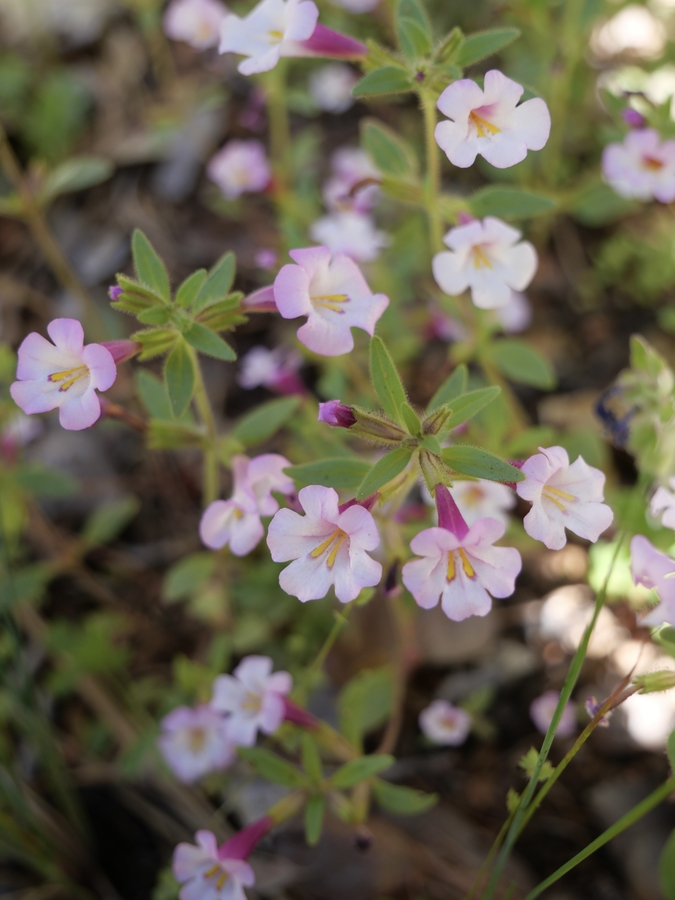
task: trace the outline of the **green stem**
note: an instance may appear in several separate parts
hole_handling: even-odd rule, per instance
[[[533,900],[568,872],[614,838],[630,827],[650,812],[670,795],[675,789],[675,777],[672,777],[626,814],[594,841],[526,895],[525,900]]]
[[[437,253],[443,250],[442,235],[442,221],[439,204],[439,199],[441,184],[441,160],[438,146],[435,139],[435,130],[437,122],[436,105],[436,96],[428,91],[420,91],[419,95],[424,115],[426,155],[426,171],[425,200],[429,223],[432,252]]]
[[[283,201],[289,188],[287,174],[289,169],[291,141],[290,124],[286,102],[286,66],[284,60],[280,60],[279,64],[266,75],[265,82],[269,127],[270,158],[274,177],[275,194],[279,203]]]
[[[316,674],[322,667],[327,657],[348,621],[353,604],[349,602],[343,610],[334,612],[335,620],[333,626],[319,652],[311,665],[306,671],[300,684],[294,693],[294,698],[299,704],[304,704],[314,678]]]
[[[208,435],[208,445],[204,450],[203,473],[203,505],[207,506],[217,499],[219,490],[218,471],[218,462],[216,451],[217,432],[213,413],[204,382],[202,372],[197,353],[190,347],[195,374],[194,400],[201,420],[206,428]]]

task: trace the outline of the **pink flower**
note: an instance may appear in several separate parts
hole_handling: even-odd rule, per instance
[[[437,744],[451,746],[459,746],[465,742],[471,730],[472,720],[470,715],[463,709],[456,707],[447,701],[440,699],[432,702],[419,716],[419,723],[422,732],[429,740]]]
[[[78,320],[62,318],[54,320],[46,327],[53,344],[37,333],[28,334],[18,349],[17,381],[11,385],[10,392],[15,403],[27,414],[46,412],[58,408],[60,423],[66,430],[81,430],[94,424],[101,415],[101,405],[95,390],[107,391],[115,381],[117,372],[114,359],[110,352],[100,344],[84,345],[84,331]]]
[[[288,509],[280,510],[269,525],[267,542],[274,562],[294,561],[280,573],[279,583],[283,590],[304,602],[324,597],[332,584],[339,602],[348,603],[355,599],[363,588],[377,586],[382,576],[382,566],[366,553],[377,548],[380,540],[374,518],[368,510],[356,503],[340,512],[337,493],[334,489],[320,486],[309,486],[300,490],[298,498],[305,513],[304,517]]]
[[[661,141],[660,135],[654,129],[642,129],[628,132],[622,144],[614,143],[605,147],[602,158],[602,169],[604,178],[616,193],[623,197],[644,200],[655,199],[663,203],[669,203],[675,200],[675,140]]]
[[[483,91],[474,81],[466,79],[455,81],[444,90],[438,101],[438,109],[452,121],[441,121],[436,128],[436,141],[454,165],[463,168],[471,166],[479,154],[497,168],[508,168],[524,160],[529,150],[542,150],[548,139],[551,125],[550,116],[546,103],[540,98],[531,99],[517,106],[525,88],[495,70],[486,72]]]
[[[266,734],[273,734],[285,719],[285,706],[284,696],[293,688],[290,674],[284,671],[272,673],[272,659],[262,656],[248,656],[243,659],[231,675],[220,675],[214,682],[211,705],[214,710],[227,714],[227,729],[231,740],[238,745],[251,746],[255,743],[258,730]]]
[[[193,782],[210,772],[222,770],[231,764],[234,758],[234,744],[229,735],[226,722],[223,716],[208,706],[202,705],[195,708],[182,706],[175,709],[161,721],[162,733],[158,739],[158,745],[167,763],[177,777],[183,782]]]
[[[389,304],[388,298],[382,294],[373,294],[358,267],[348,256],[337,252],[333,257],[328,247],[313,247],[291,251],[290,255],[297,265],[288,264],[281,269],[274,283],[274,297],[279,312],[285,319],[306,315],[308,320],[297,332],[298,339],[311,350],[324,356],[336,356],[352,351],[354,343],[350,328],[361,328],[372,336],[377,322]]]
[[[658,519],[661,512],[660,520],[662,525],[668,528],[675,529],[675,492],[675,477],[668,478],[671,490],[663,486],[659,486],[651,500],[650,507],[650,512]]]
[[[215,836],[211,831],[201,830],[195,834],[197,845],[182,843],[175,848],[173,860],[173,873],[177,880],[183,885],[179,894],[180,900],[247,900],[243,887],[252,887],[255,882],[255,876],[249,864],[239,857],[224,857],[218,848]]]
[[[553,690],[546,692],[532,702],[530,709],[530,715],[535,726],[542,734],[546,734],[550,725],[561,694]],[[568,703],[565,707],[556,732],[556,737],[569,737],[576,729],[576,716],[574,704]]]
[[[294,483],[282,470],[291,464],[286,458],[277,454],[264,454],[251,459],[243,455],[234,455],[232,462],[234,482],[232,498],[226,501],[218,500],[210,504],[204,512],[200,524],[200,536],[204,544],[211,549],[220,549],[228,544],[232,553],[243,557],[252,551],[264,535],[264,528],[260,516],[272,516],[279,508],[279,504],[272,494],[272,490],[287,495],[294,493]]]
[[[319,404],[319,412],[317,421],[322,422],[334,427],[349,428],[356,423],[356,418],[351,407],[344,405],[338,400],[332,400]]]
[[[467,524],[472,525],[481,518],[489,517],[507,526],[509,519],[508,511],[515,506],[516,500],[512,490],[503,484],[481,479],[477,481],[458,481],[454,483],[452,495]]]
[[[212,157],[207,166],[208,177],[216,184],[227,199],[232,200],[247,192],[254,193],[263,191],[269,184],[271,177],[271,169],[268,163],[264,146],[259,140],[231,140],[217,153]]]
[[[302,363],[302,359],[297,353],[280,348],[272,350],[262,346],[255,346],[241,360],[241,370],[237,379],[240,386],[248,390],[259,386],[263,386],[278,394],[285,395],[306,393],[305,385],[299,377],[297,373]]]
[[[503,598],[512,594],[515,588],[515,579],[522,566],[520,555],[515,548],[493,547],[494,542],[504,536],[505,526],[493,518],[479,518],[469,529],[447,488],[439,484],[436,488],[436,497],[439,513],[439,527],[432,527],[417,534],[411,542],[411,551],[421,557],[404,564],[402,571],[402,581],[421,608],[429,609],[437,605],[440,598],[443,611],[451,620],[460,621],[472,615],[484,616],[491,610],[492,597]]]
[[[259,268],[271,270],[277,266],[278,256],[276,250],[269,248],[262,248],[256,252],[255,259],[255,263]]]
[[[332,175],[323,188],[323,197],[327,208],[333,212],[350,211],[363,214],[367,213],[377,204],[380,194],[379,182],[381,174],[364,151],[356,147],[342,147],[335,151],[331,158]],[[364,182],[370,182],[355,191],[356,185]]]
[[[247,75],[272,70],[282,56],[292,56],[295,43],[311,38],[318,20],[318,10],[313,0],[263,0],[244,18],[232,14],[227,17],[221,27],[219,53],[232,52],[248,57],[237,67],[242,74]]]
[[[631,571],[634,582],[649,589],[655,589],[661,602],[644,616],[641,623],[651,626],[658,626],[665,622],[675,626],[675,560],[666,554],[657,550],[645,536],[635,535],[631,541]]]
[[[481,221],[475,220],[451,229],[444,237],[444,242],[451,250],[435,254],[432,263],[433,273],[436,281],[443,291],[450,295],[459,295],[469,288],[474,305],[483,309],[492,309],[505,306],[511,299],[513,291],[522,291],[528,286],[534,276],[537,266],[537,254],[532,244],[526,241],[520,241],[521,233],[497,218],[490,216]]]
[[[343,113],[350,108],[355,102],[351,92],[359,78],[351,67],[340,63],[328,63],[310,74],[308,87],[310,96],[318,109],[335,114]]]
[[[354,211],[339,211],[319,218],[310,226],[309,233],[312,240],[324,245],[335,253],[345,254],[358,262],[373,262],[390,242],[385,232],[377,229],[374,222],[370,216]]]
[[[228,12],[225,6],[217,0],[172,0],[164,13],[163,22],[163,28],[166,35],[173,40],[184,41],[188,43],[197,50],[203,50],[218,45],[220,28]]]
[[[519,496],[532,502],[532,508],[524,519],[525,530],[532,537],[543,542],[548,549],[559,550],[566,545],[565,527],[582,538],[595,542],[613,521],[613,512],[603,501],[604,475],[600,470],[590,466],[580,457],[571,465],[566,451],[562,447],[540,448],[540,453],[529,458],[520,468],[526,479],[517,483],[516,490]]]

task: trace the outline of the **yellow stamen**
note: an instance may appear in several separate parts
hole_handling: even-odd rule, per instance
[[[462,560],[462,563],[465,574],[470,578],[475,578],[475,572],[463,548],[459,548],[459,553]]]
[[[327,565],[330,570],[333,566],[340,548],[347,536],[345,532],[342,532],[339,537],[335,546],[331,551],[328,557],[327,561]]]
[[[310,298],[313,306],[326,308],[336,312],[342,312],[339,305],[345,303],[349,302],[348,296],[344,294],[332,294],[328,295],[321,295]]]
[[[547,499],[555,505],[562,511],[565,511],[565,507],[561,500],[568,502],[574,502],[576,498],[573,495],[548,485],[542,490],[542,496]]]
[[[228,873],[221,869],[221,873],[216,882],[216,890],[221,891],[228,877]]]
[[[454,579],[456,574],[454,554],[451,550],[448,557],[447,576],[447,581],[451,583]]]
[[[488,134],[493,135],[500,133],[501,129],[500,129],[482,117],[478,115],[475,111],[471,111],[469,115],[469,120],[476,128],[478,137],[482,138],[487,136]]]
[[[242,708],[247,711],[258,712],[260,711],[262,704],[262,699],[260,695],[253,692],[248,691],[242,704]]]
[[[206,871],[204,873],[204,878],[211,878],[215,876],[222,871],[221,866],[217,863],[212,866]]]
[[[474,267],[475,269],[484,268],[492,269],[492,263],[482,246],[478,245],[472,249]]]
[[[54,383],[63,382],[58,389],[61,391],[66,391],[81,378],[88,374],[89,370],[86,364],[69,370],[53,373],[48,378],[49,381]]]
[[[659,160],[649,156],[643,156],[641,162],[643,168],[652,171],[658,171],[664,167],[664,163]]]
[[[283,39],[283,31],[273,29],[268,31],[268,35],[271,43],[280,43]]]
[[[334,542],[336,542],[327,559],[327,564],[328,568],[332,568],[335,562],[337,555],[342,544],[347,537],[346,533],[340,529],[336,529],[330,536],[313,550],[309,555],[313,558],[317,558],[323,554]]]
[[[198,753],[204,745],[206,738],[206,733],[204,729],[200,728],[190,730],[189,741],[190,750],[194,753]]]

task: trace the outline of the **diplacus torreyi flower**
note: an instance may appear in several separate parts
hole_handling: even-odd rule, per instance
[[[216,678],[213,687],[212,708],[227,715],[227,727],[230,738],[234,743],[244,746],[251,746],[255,743],[258,730],[268,735],[274,733],[285,719],[285,697],[292,689],[292,679],[289,673],[284,671],[272,672],[272,659],[262,656],[248,656],[243,659],[231,675],[222,675]]]

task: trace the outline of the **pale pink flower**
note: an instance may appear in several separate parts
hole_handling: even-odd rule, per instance
[[[435,254],[432,263],[433,272],[436,282],[447,295],[459,295],[469,288],[474,305],[483,309],[492,309],[505,306],[511,300],[513,291],[523,291],[530,283],[537,269],[537,255],[532,243],[520,240],[522,233],[497,218],[489,216],[481,221],[475,220],[451,229],[444,237],[444,242],[451,250]]]
[[[308,87],[310,96],[318,109],[335,114],[339,114],[349,109],[355,102],[351,92],[358,80],[355,71],[346,64],[338,63],[329,63],[315,70],[310,74]]]
[[[566,542],[565,528],[594,543],[613,521],[613,512],[604,502],[603,490],[606,476],[598,469],[590,466],[580,457],[570,466],[569,457],[563,447],[539,448],[540,452],[526,460],[520,468],[526,478],[515,485],[519,496],[532,503],[532,507],[524,519],[525,530],[532,537],[543,542],[548,549],[557,550],[565,546]]]
[[[604,178],[616,193],[623,197],[630,199],[648,200],[655,199],[663,203],[671,203],[675,198],[675,140],[662,141],[658,132],[652,129],[643,129],[628,131],[622,143],[612,143],[605,147],[602,158],[602,169]]]
[[[631,541],[631,571],[634,582],[647,588],[655,590],[661,602],[647,613],[641,623],[651,626],[657,626],[666,623],[675,626],[675,560],[666,554],[656,549],[647,538],[641,535],[635,535]]]
[[[552,690],[546,692],[534,700],[530,707],[530,716],[535,726],[542,734],[546,734],[553,718],[554,713],[560,698],[560,693]],[[565,707],[556,732],[556,737],[569,737],[576,729],[576,714],[574,704],[568,703]]]
[[[272,516],[279,508],[279,504],[272,495],[272,491],[288,495],[294,492],[294,483],[282,470],[291,464],[285,457],[277,454],[264,454],[251,459],[243,455],[235,455],[232,460],[232,467],[234,484],[232,497],[228,501],[218,500],[210,504],[204,512],[200,524],[200,536],[204,544],[212,549],[220,549],[228,544],[233,555],[244,556],[251,552],[263,537],[264,533],[261,516]]]
[[[275,249],[267,248],[262,248],[256,252],[255,259],[255,263],[259,268],[272,270],[276,267],[278,259],[278,254]]]
[[[315,30],[318,19],[318,8],[312,0],[262,0],[243,19],[231,13],[221,25],[219,53],[231,52],[248,57],[237,66],[242,74],[247,75],[272,70],[282,56],[294,55],[292,51],[295,43],[309,39]]]
[[[285,395],[306,393],[306,388],[297,373],[302,363],[301,357],[295,352],[280,347],[270,350],[263,346],[255,346],[241,360],[241,369],[237,380],[239,385],[245,389],[249,390],[259,386],[263,386],[278,394]]]
[[[437,103],[439,110],[452,121],[440,121],[435,130],[436,141],[454,165],[465,168],[473,164],[477,155],[481,155],[496,168],[509,168],[525,159],[528,150],[541,150],[548,140],[551,124],[548,107],[541,98],[533,98],[517,106],[524,91],[523,87],[496,70],[486,72],[483,91],[474,81],[466,79],[455,81],[444,90]]]
[[[419,716],[419,723],[422,733],[433,743],[449,746],[459,746],[465,742],[471,731],[472,720],[470,714],[465,710],[457,707],[445,700],[439,699],[432,702]]]
[[[435,487],[439,516],[439,526],[423,530],[411,540],[411,551],[421,557],[406,563],[402,570],[402,581],[420,607],[427,609],[435,607],[440,600],[443,611],[451,620],[460,621],[472,615],[485,616],[492,608],[492,597],[503,598],[511,595],[515,588],[515,580],[522,566],[520,554],[515,548],[494,547],[494,543],[504,535],[505,525],[493,518],[480,518],[469,528],[446,487],[440,484]]]
[[[483,479],[475,481],[456,481],[453,486],[452,495],[467,524],[472,526],[478,519],[488,517],[496,520],[506,526],[509,521],[509,511],[515,506],[516,500],[513,491],[504,484]]]
[[[274,283],[274,297],[278,311],[285,319],[306,315],[308,321],[297,330],[298,339],[313,352],[327,356],[336,356],[352,351],[354,344],[351,328],[361,328],[372,336],[377,322],[389,304],[388,298],[382,294],[373,294],[356,263],[343,253],[332,254],[328,247],[322,246],[289,251],[296,264],[285,265],[278,274]]]
[[[663,486],[659,486],[651,500],[650,507],[651,514],[660,519],[661,523],[664,527],[675,529],[675,476],[668,479],[671,490]]]
[[[227,714],[227,729],[231,740],[238,745],[251,746],[255,743],[258,731],[270,735],[278,729],[285,717],[285,695],[292,690],[292,679],[289,673],[284,671],[272,672],[272,659],[262,656],[248,656],[243,659],[231,675],[220,675],[214,681],[211,705],[214,710]]]
[[[319,218],[310,226],[309,233],[312,240],[324,245],[335,253],[342,253],[361,263],[371,262],[378,258],[381,252],[390,242],[389,236],[377,228],[373,220],[369,215],[344,209]]]
[[[184,706],[176,708],[161,721],[162,733],[158,739],[158,745],[167,763],[177,777],[186,783],[193,782],[211,772],[222,770],[234,761],[234,743],[229,735],[225,718],[206,704],[193,708]]]
[[[205,50],[218,44],[221,25],[228,13],[226,7],[218,0],[172,0],[165,12],[163,18],[163,29],[166,35],[173,40],[185,41],[197,50]]]
[[[510,297],[506,304],[495,309],[492,314],[499,323],[504,332],[508,334],[518,333],[525,330],[530,326],[532,319],[532,307],[526,295],[518,291],[511,291]]]
[[[182,885],[179,895],[180,900],[247,900],[243,888],[254,886],[255,877],[251,866],[241,858],[224,856],[225,844],[219,851],[215,835],[208,830],[200,830],[195,835],[196,845],[181,843],[175,848],[172,867],[174,876]]]
[[[263,144],[256,140],[231,140],[211,158],[207,166],[207,175],[216,184],[227,199],[233,200],[247,192],[253,193],[263,191],[269,184],[271,177],[271,170]]]
[[[335,151],[331,158],[332,175],[323,188],[324,203],[331,212],[350,211],[363,214],[368,212],[377,204],[380,194],[379,182],[381,174],[364,151],[357,147],[342,147]],[[363,186],[355,190],[356,186],[363,183]]]
[[[332,584],[339,602],[348,603],[355,599],[363,588],[376,586],[382,578],[382,566],[365,552],[375,550],[381,541],[372,513],[356,503],[341,511],[338,505],[338,495],[334,489],[321,486],[309,486],[300,490],[298,499],[306,515],[303,517],[289,509],[280,510],[269,525],[267,542],[274,562],[294,561],[280,573],[279,581],[283,590],[304,602],[324,597]]]
[[[58,408],[60,423],[66,430],[81,430],[94,424],[101,415],[101,406],[96,391],[107,391],[115,381],[117,372],[115,362],[110,352],[100,344],[84,345],[84,334],[82,326],[78,320],[62,318],[54,320],[46,327],[53,344],[37,333],[29,333],[20,346],[18,352],[17,381],[11,385],[10,392],[15,403],[27,414],[46,412]]]

